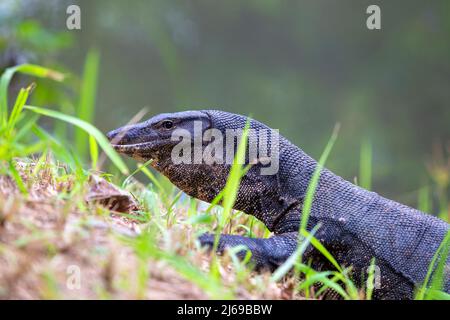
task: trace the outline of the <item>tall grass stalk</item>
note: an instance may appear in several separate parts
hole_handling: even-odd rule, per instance
[[[20,73],[32,76],[43,78],[47,78],[52,79],[58,81],[63,81],[65,77],[64,74],[54,70],[31,64],[24,64],[8,68],[7,68],[0,78],[0,129],[6,126],[8,117],[8,90],[11,80],[15,73]]]
[[[340,126],[338,123],[334,128],[331,136],[321,156],[310,181],[307,190],[304,202],[302,209],[300,227],[299,231],[301,235],[301,230],[306,230],[306,228],[312,206],[313,201],[316,189],[320,179],[320,175],[323,167],[326,161],[337,138]]]
[[[111,146],[107,138],[95,127],[91,124],[75,117],[64,114],[57,111],[52,110],[33,106],[25,106],[24,108],[33,112],[50,117],[70,123],[85,131],[87,133],[93,137],[107,155],[120,171],[124,174],[128,174],[128,169],[126,165],[117,153]]]
[[[372,184],[372,145],[369,139],[364,139],[361,144],[360,157],[360,161],[359,182],[360,186],[368,190],[371,190]]]
[[[436,291],[441,291],[444,281],[449,281],[446,277],[447,272],[445,270],[447,260],[449,252],[450,246],[450,231],[448,231],[445,237],[436,251],[431,261],[425,278],[423,283],[421,287],[418,291],[415,297],[416,300],[420,300],[427,299],[431,298]],[[437,266],[436,264],[438,259],[440,260]]]
[[[297,276],[305,266],[301,262],[301,258],[307,247],[310,244],[325,256],[336,268],[339,272],[343,271],[341,267],[331,254],[314,236],[314,234],[321,225],[316,225],[310,233],[306,229],[316,189],[319,182],[322,169],[326,161],[337,138],[339,130],[339,125],[336,125],[330,138],[321,156],[308,186],[301,214],[301,221],[299,229],[298,242],[297,248],[293,255],[275,271],[272,277],[272,281],[277,281],[284,277],[294,266]]]
[[[94,123],[95,108],[95,104],[97,88],[98,73],[100,57],[99,52],[95,49],[91,49],[88,53],[86,59],[82,79],[80,94],[80,98],[77,110],[76,111],[76,117],[89,123]],[[85,159],[87,150],[86,147],[86,141],[88,136],[84,130],[80,128],[76,128],[75,133],[75,143],[76,149],[81,158]],[[93,149],[91,144],[91,160],[96,163],[97,159],[93,159],[96,155],[92,153]]]
[[[216,229],[213,247],[213,260],[211,266],[211,274],[219,277],[219,272],[217,258],[217,254],[216,254],[219,244],[220,235],[230,217],[231,211],[235,202],[239,188],[240,182],[243,175],[246,170],[243,165],[244,163],[246,154],[248,133],[251,120],[248,118],[240,139],[235,157],[225,186],[222,192],[218,195],[222,197],[222,203],[223,209],[222,214],[219,218],[218,226]]]

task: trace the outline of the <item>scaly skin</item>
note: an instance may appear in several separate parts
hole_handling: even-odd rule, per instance
[[[450,228],[446,222],[356,186],[323,168],[321,173],[310,214],[307,229],[320,225],[315,237],[328,249],[343,267],[352,267],[354,281],[362,286],[373,257],[380,269],[381,287],[374,290],[374,299],[412,299],[416,287],[422,284],[433,256]],[[220,253],[226,248],[244,244],[252,253],[252,260],[257,268],[274,269],[284,262],[296,249],[301,210],[308,185],[317,165],[316,161],[280,135],[279,146],[279,172],[273,175],[260,175],[261,163],[254,164],[241,180],[234,208],[254,216],[263,222],[274,235],[267,239],[256,239],[233,235],[221,235],[218,249]],[[225,134],[225,129],[244,129],[247,117],[221,111],[203,110],[158,115],[142,123],[120,128],[109,133],[108,137],[117,151],[143,161],[153,159],[152,166],[188,195],[210,203],[224,187],[230,170],[230,164],[173,164],[170,152],[179,141],[171,141],[171,135],[174,129],[186,129],[194,136],[194,121],[201,121],[203,130],[216,129]],[[311,261],[313,267],[319,270],[332,269],[326,259],[311,246],[304,254],[305,261]],[[444,290],[450,292],[450,259],[447,259]],[[206,234],[199,238],[202,245],[212,247],[214,235]],[[250,128],[257,130],[271,129],[256,120],[250,120]],[[209,143],[203,141],[203,148]]]

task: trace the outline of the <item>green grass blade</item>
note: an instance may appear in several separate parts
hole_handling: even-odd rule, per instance
[[[12,160],[10,161],[9,162],[9,169],[13,178],[15,181],[17,185],[17,186],[22,194],[27,195],[28,193],[27,189],[23,181]]]
[[[93,125],[75,117],[64,114],[57,111],[52,110],[33,106],[25,106],[25,108],[36,113],[47,116],[70,123],[84,130],[89,134],[93,136],[99,145],[110,159],[120,171],[124,174],[128,174],[128,169],[126,165],[117,153],[111,146],[107,138],[95,127]]]
[[[300,231],[302,236],[305,237],[310,237],[310,241],[313,246],[320,252],[321,252],[323,256],[327,258],[329,262],[333,264],[333,265],[339,272],[343,272],[343,269],[327,249],[323,246],[321,242],[314,237],[307,231],[303,229],[303,230]]]
[[[164,193],[165,191],[163,187],[154,174],[144,165],[140,165],[139,168],[150,180],[156,187],[157,188],[159,192]]]
[[[272,275],[271,280],[272,282],[276,282],[280,280],[286,275],[299,260],[310,243],[313,236],[319,228],[319,226],[315,226],[311,232],[307,234],[305,238],[304,237],[297,247],[295,252],[279,267],[275,271]]]
[[[441,256],[441,263],[445,264],[447,259],[450,243],[450,231],[448,231],[445,237],[436,251],[430,263],[426,276],[422,285],[415,297],[416,300],[423,300],[426,296],[431,276],[435,268],[436,263],[439,256]],[[438,272],[440,270],[436,270],[435,275],[443,278],[443,275],[439,275]],[[442,273],[444,270],[442,267]],[[439,269],[439,265],[438,267],[437,269]],[[436,281],[438,280],[433,280]],[[433,289],[435,288],[430,288]]]
[[[447,293],[443,291],[429,289],[428,291],[427,289],[427,299],[434,300],[450,300],[450,294]]]
[[[7,125],[8,111],[8,88],[12,78],[15,73],[17,72],[37,77],[43,78],[47,78],[52,79],[58,81],[63,81],[65,76],[61,73],[54,70],[31,64],[23,64],[11,68],[7,68],[0,78],[0,129]]]
[[[443,290],[443,285],[446,280],[447,282],[446,275],[446,267],[447,259],[449,255],[450,245],[450,231],[449,231],[441,244],[440,256],[440,260],[437,266],[431,281],[430,291],[439,291]]]
[[[371,300],[373,295],[373,291],[375,284],[375,267],[376,263],[375,262],[375,258],[372,258],[371,263],[369,267],[368,274],[366,290],[366,298],[367,300]]]
[[[330,138],[320,158],[307,189],[307,191],[302,210],[302,215],[301,219],[300,230],[306,230],[306,228],[314,197],[315,192],[319,181],[321,172],[324,165],[326,161],[337,138],[338,133],[339,129],[339,125],[336,125]]]
[[[133,176],[137,174],[137,173],[141,171],[155,160],[151,159],[142,164],[138,164],[136,169],[127,177],[126,178],[122,183],[122,188],[125,188],[128,183],[129,183]]]
[[[31,83],[31,85],[24,89],[20,89],[18,96],[17,95],[16,101],[11,112],[9,119],[7,123],[6,135],[9,137],[17,122],[22,112],[24,105],[25,105],[30,93],[33,89],[35,85]]]
[[[372,182],[372,145],[368,139],[366,139],[361,143],[360,159],[360,163],[359,182],[360,186],[368,190],[372,189],[371,188]]]
[[[232,209],[236,199],[241,179],[245,170],[243,167],[247,148],[247,140],[250,123],[250,119],[248,118],[240,139],[236,154],[228,176],[227,181],[222,194],[222,205],[223,209],[222,214],[219,218],[218,226],[215,233],[215,237],[212,251],[216,253],[218,248],[220,235],[228,220],[231,214]],[[217,262],[217,255],[214,253],[211,268],[211,275],[219,276],[219,272]]]
[[[33,116],[28,119],[24,120],[24,124],[20,126],[20,127],[13,137],[13,142],[16,143],[28,133],[32,127],[33,127],[40,117],[40,115],[36,114],[33,115]]]
[[[88,53],[85,63],[82,80],[82,85],[80,95],[80,99],[76,114],[78,118],[87,122],[92,123],[94,122],[95,105],[97,86],[99,63],[100,57],[98,51],[92,48]],[[75,129],[75,146],[82,160],[86,155],[86,144],[87,134],[80,128]]]
[[[310,276],[304,281],[299,285],[298,290],[306,290],[316,283],[321,283],[324,287],[329,288],[337,292],[340,296],[346,300],[348,300],[351,298],[349,296],[341,286],[334,281],[329,279],[328,276],[332,274],[332,272],[328,271],[324,271],[326,272],[319,272],[314,274]]]
[[[97,167],[98,157],[99,156],[98,147],[97,143],[95,139],[92,135],[89,135],[89,145],[91,160],[91,166],[94,171]]]
[[[80,164],[76,161],[72,155],[70,148],[68,148],[61,142],[42,128],[37,125],[33,123],[32,128],[32,132],[39,138],[41,142],[46,142],[51,148],[53,154],[54,154],[68,164],[71,169],[75,172],[82,171]]]
[[[224,209],[221,221],[221,226],[223,227],[230,215],[231,211],[236,199],[242,175],[244,169],[242,165],[244,163],[247,146],[247,141],[249,126],[249,120],[248,120],[243,131],[240,142],[238,146],[233,165],[231,167],[227,182],[224,189],[223,200],[222,204]]]
[[[431,202],[430,187],[428,186],[424,186],[419,190],[418,199],[418,209],[423,212],[427,213],[431,212],[431,206],[432,200]]]

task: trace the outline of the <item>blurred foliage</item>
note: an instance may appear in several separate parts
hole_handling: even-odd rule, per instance
[[[27,63],[35,63],[63,71],[68,73],[68,69],[64,64],[59,62],[58,55],[64,53],[74,45],[74,35],[65,31],[55,20],[54,1],[26,1],[2,0],[0,4],[0,73],[9,67]],[[77,79],[72,77],[68,82],[76,85],[66,86],[49,81],[41,81],[31,97],[31,103],[39,105],[51,105],[67,111],[75,109],[70,100],[71,96],[76,95]],[[10,90],[10,97],[15,97],[21,88],[29,85],[32,80],[16,75]],[[58,124],[60,133],[65,133],[65,124]],[[59,1],[62,6],[66,1]],[[9,103],[13,102],[10,98]]]
[[[0,69],[19,64],[38,60],[44,63],[48,63],[52,62],[58,53],[65,49],[69,48],[73,43],[73,35],[64,31],[59,28],[50,28],[47,18],[41,19],[38,15],[35,19],[33,15],[39,12],[37,4],[32,4],[36,1],[25,1],[3,0],[0,6]]]
[[[350,181],[370,169],[371,179],[363,178],[362,183],[382,194],[415,206],[420,195],[427,208],[426,194],[437,204],[448,197],[449,187],[422,189],[441,180],[448,168],[433,170],[428,165],[433,143],[447,148],[450,140],[450,39],[450,1],[438,0],[424,2],[419,0],[385,1],[346,0],[332,2],[324,0],[296,1],[252,0],[209,1],[161,0],[126,2],[118,0],[73,1],[81,7],[82,31],[67,31],[65,25],[67,1],[5,0],[0,4],[0,60],[4,67],[12,53],[19,58],[13,63],[33,62],[52,67],[56,65],[80,75],[89,49],[96,46],[101,53],[101,67],[98,71],[98,89],[96,101],[96,124],[103,132],[124,124],[146,105],[150,114],[200,108],[219,108],[227,111],[249,114],[275,128],[317,159],[335,123],[341,123],[341,133],[327,166]],[[75,91],[50,83],[38,87],[32,96],[36,105],[48,105],[76,115],[74,102],[81,89],[79,79],[72,77]],[[378,3],[382,12],[382,31],[368,31],[365,25],[367,5]],[[360,158],[364,156],[367,168],[359,168]],[[361,151],[363,141],[370,141],[370,153],[368,145]]]

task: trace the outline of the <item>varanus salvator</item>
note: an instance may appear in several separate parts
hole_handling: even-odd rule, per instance
[[[374,299],[405,299],[412,298],[416,287],[422,284],[433,256],[449,229],[449,224],[439,219],[361,188],[343,179],[324,168],[321,172],[306,229],[310,230],[319,223],[320,227],[315,235],[343,266],[351,266],[355,280],[361,284],[373,257],[380,270],[380,287],[374,291]],[[279,171],[272,175],[262,175],[260,169],[264,166],[261,161],[253,164],[241,180],[234,208],[254,216],[263,222],[274,235],[268,239],[251,238],[235,235],[221,235],[218,250],[244,244],[252,253],[252,260],[258,267],[274,269],[285,261],[296,250],[301,209],[307,188],[317,164],[311,157],[280,135],[278,148]],[[193,141],[209,129],[216,129],[225,135],[227,129],[243,129],[248,117],[215,110],[204,110],[163,114],[158,115],[142,123],[126,126],[110,132],[108,136],[117,151],[143,161],[153,159],[152,166],[166,176],[174,184],[189,195],[210,203],[224,187],[231,167],[229,163],[220,164],[216,163],[174,164],[172,150],[179,143],[179,139],[172,139],[173,131],[183,129],[191,135]],[[303,255],[317,269],[332,268],[322,254],[311,247]],[[271,129],[252,118],[249,128],[265,134]],[[199,239],[204,246],[213,246],[214,235],[204,234]],[[449,267],[450,259],[446,259],[445,292],[450,292]],[[195,131],[195,122],[201,123],[201,131]],[[202,139],[202,148],[212,142]]]

